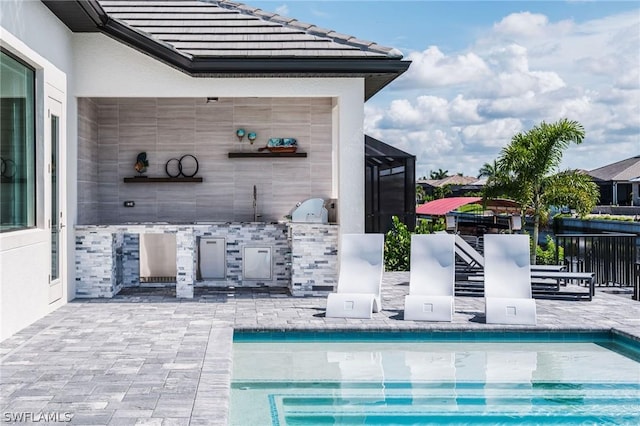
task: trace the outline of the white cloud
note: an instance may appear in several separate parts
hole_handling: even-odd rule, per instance
[[[556,37],[563,35],[570,31],[573,26],[572,21],[561,21],[555,24],[550,24],[548,19],[545,15],[539,14],[535,14],[528,12],[512,13],[504,18],[498,23],[494,24],[493,29],[494,33],[504,36],[512,37],[516,38],[521,37],[527,38],[544,36],[552,34]]]
[[[517,44],[511,44],[507,46],[500,46],[493,49],[489,52],[490,62],[493,66],[501,70],[505,73],[525,73],[529,71],[529,68],[526,48]]]
[[[575,119],[582,122],[582,118],[589,118],[596,107],[589,96],[585,95],[584,96],[564,99],[563,101],[556,103],[553,107],[551,115],[557,117],[566,117],[571,119]]]
[[[408,100],[403,99],[399,100],[394,100],[391,104],[387,114],[394,127],[414,128],[420,125],[423,118],[423,116],[417,107],[414,107]]]
[[[519,119],[511,118],[493,120],[482,124],[465,126],[462,130],[466,145],[469,146],[474,145],[478,147],[484,147],[501,148],[508,144],[512,137],[523,130],[522,124]]]
[[[478,112],[478,107],[481,102],[477,99],[465,99],[462,94],[458,94],[448,105],[449,115],[452,123],[457,124],[482,122],[482,119]]]
[[[322,18],[326,18],[330,16],[329,14],[323,11],[318,9],[312,8],[311,11],[312,14],[317,17]]]
[[[378,124],[384,127],[395,128],[403,128],[409,130],[419,129],[429,124],[446,124],[449,122],[448,107],[448,100],[432,96],[421,96],[417,98],[415,104],[406,99],[401,99],[393,100],[384,114],[379,120]]]
[[[497,46],[516,43],[529,51],[528,59],[530,68],[545,71],[554,70],[564,81],[585,86],[596,84],[609,85],[612,75],[640,68],[640,25],[638,11],[600,18],[578,24],[570,21],[563,21],[552,23],[528,13],[510,15],[494,27],[494,30],[476,41],[472,50],[478,52],[490,50]],[[505,21],[510,22],[519,20],[532,21],[524,31],[507,33],[498,30]]]
[[[405,57],[413,62],[408,72],[386,90],[397,90],[403,96],[386,105],[367,109],[366,131],[371,135],[416,155],[418,174],[439,168],[474,175],[483,163],[492,161],[516,133],[527,130],[542,121],[552,122],[565,117],[583,124],[586,131],[585,143],[568,151],[564,163],[573,167],[591,169],[605,164],[608,158],[620,159],[640,153],[640,16],[637,11],[602,18],[579,24],[569,20],[552,22],[545,15],[523,12],[506,16],[463,51],[443,52],[437,45],[420,52],[411,52]],[[607,153],[599,156],[597,147]]]
[[[625,90],[637,90],[640,83],[640,67],[632,68],[631,69],[621,70],[620,74],[617,78],[614,83],[614,88]]]
[[[290,12],[288,5],[284,4],[279,6],[275,9],[275,13],[279,15],[288,17]]]
[[[440,51],[438,47],[432,46],[422,52],[411,52],[406,59],[412,61],[412,65],[406,74],[405,80],[417,83],[424,87],[448,86],[477,81],[489,75],[489,70],[486,63],[475,53],[470,52],[453,56],[447,56]]]

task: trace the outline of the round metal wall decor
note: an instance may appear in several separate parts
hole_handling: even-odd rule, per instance
[[[194,177],[197,173],[199,169],[199,164],[196,157],[190,154],[185,154],[180,159],[172,158],[167,161],[165,165],[165,171],[168,176],[172,178],[185,177]]]
[[[181,173],[179,164],[180,160],[176,158],[172,158],[166,162],[165,167],[165,171],[167,175],[171,178],[175,178],[179,177]]]
[[[194,177],[197,173],[199,169],[199,164],[195,156],[190,154],[186,154],[180,158],[179,162],[179,166],[180,172],[184,177]]]

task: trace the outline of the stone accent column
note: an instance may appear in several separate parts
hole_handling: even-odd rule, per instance
[[[338,271],[338,259],[337,255],[338,245],[338,235],[339,227],[335,225],[298,223],[290,223],[291,239],[291,284],[290,291],[293,296],[324,296],[334,291],[337,285]]]
[[[93,230],[76,228],[75,235],[75,257],[76,281],[76,298],[112,298],[120,289],[122,283],[118,281],[119,275],[116,261],[122,249],[122,237],[115,233],[99,228],[93,227]]]
[[[196,249],[196,241],[194,231],[192,227],[179,227],[176,234],[176,243],[177,255],[176,298],[194,298],[194,285],[196,278],[196,256],[194,256]]]
[[[123,280],[123,287],[140,287],[139,272],[140,268],[139,257],[139,234],[137,233],[128,232],[124,231],[123,236],[123,253],[122,258]]]

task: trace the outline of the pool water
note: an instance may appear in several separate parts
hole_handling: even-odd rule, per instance
[[[456,339],[416,335],[399,339],[391,333],[377,333],[373,341],[371,334],[338,334],[317,336],[282,334],[241,333],[235,336],[234,346],[230,420],[231,425],[386,425],[473,424],[640,424],[640,351],[636,343],[618,341],[607,334],[579,336],[563,334],[555,337],[547,332],[543,338],[526,339],[520,333],[516,336],[486,334],[479,338],[476,332],[470,342],[463,337]]]

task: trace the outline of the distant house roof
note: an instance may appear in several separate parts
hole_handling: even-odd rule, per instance
[[[469,204],[481,202],[482,197],[451,197],[449,198],[444,198],[431,201],[421,205],[416,208],[416,214],[423,215],[442,216],[460,207]]]
[[[604,181],[630,181],[636,178],[640,177],[640,156],[635,156],[630,158],[613,163],[587,172],[587,174],[594,178],[595,180]]]
[[[416,215],[442,216],[463,206],[469,204],[482,203],[482,197],[449,197],[431,201],[421,205],[416,208]],[[518,213],[520,210],[520,205],[516,202],[512,200],[498,198],[500,199],[491,199],[486,201],[486,209],[503,213]]]
[[[330,76],[335,77],[360,76],[365,78],[365,99],[368,99],[408,69],[411,61],[403,61],[401,52],[395,49],[319,27],[228,0],[67,0],[41,0],[74,32],[101,32],[191,75],[203,77],[223,77],[228,76],[267,77],[290,76],[313,77]]]
[[[468,185],[472,185],[476,184],[480,186],[485,184],[487,181],[480,181],[478,178],[465,176],[453,175],[454,176],[449,176],[443,179],[436,180],[432,179],[424,180],[418,180],[417,183],[421,184],[425,184],[434,187],[441,187],[447,185],[457,185],[461,186]]]

